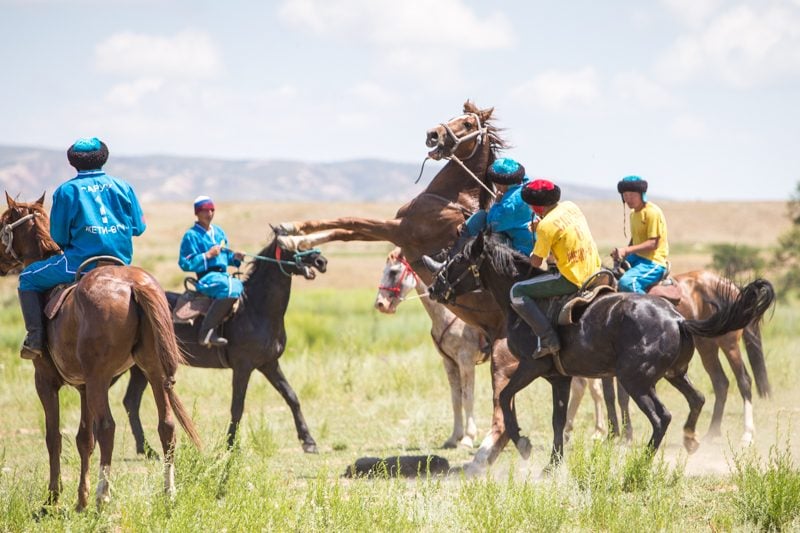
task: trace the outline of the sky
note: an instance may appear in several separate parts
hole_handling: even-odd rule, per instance
[[[0,0],[0,144],[65,149],[78,137],[98,136],[110,146],[111,156],[160,154],[219,158],[327,162],[369,158],[421,164],[426,154],[425,131],[460,113],[465,99],[495,109],[496,123],[512,146],[502,154],[522,162],[529,176],[611,189],[621,177],[635,173],[648,180],[651,194],[686,200],[788,200],[800,178],[800,0],[576,0],[560,2],[533,0],[286,0],[282,1],[124,0]]]

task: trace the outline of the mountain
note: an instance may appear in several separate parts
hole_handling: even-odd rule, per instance
[[[323,201],[332,202],[404,202],[420,193],[443,164],[428,161],[419,184],[414,183],[420,172],[421,163],[402,163],[370,159],[325,163],[313,163],[283,160],[230,160],[159,155],[130,157],[112,155],[104,168],[108,173],[124,179],[133,185],[142,202],[184,201],[205,193],[219,201],[235,201],[252,200],[290,202]],[[13,197],[29,201],[46,191],[49,196],[59,184],[74,176],[74,171],[67,163],[66,150],[61,151],[28,147],[0,146],[0,185]],[[618,195],[615,190],[589,187],[560,183],[562,190],[571,200],[616,199]]]

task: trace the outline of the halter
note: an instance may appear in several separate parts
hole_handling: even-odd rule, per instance
[[[245,257],[249,257],[256,260],[274,263],[278,264],[281,273],[287,276],[292,276],[293,274],[284,270],[283,265],[307,268],[307,265],[302,264],[302,258],[315,253],[321,254],[321,250],[314,248],[304,251],[295,252],[293,261],[288,261],[280,259],[281,253],[281,248],[276,245],[275,258],[246,253],[244,255]]]
[[[387,286],[379,285],[378,289],[392,293],[396,298],[400,299],[403,283],[408,276],[413,276],[416,280],[417,276],[413,269],[405,258],[400,256],[399,261],[402,266],[402,272],[396,285],[394,286]]]
[[[39,212],[33,212],[24,216],[12,223],[3,224],[0,230],[0,241],[5,247],[5,253],[10,255],[15,260],[22,263],[22,260],[16,253],[13,248],[13,232],[15,228],[39,215]]]
[[[446,122],[440,123],[450,138],[454,141],[454,145],[449,156],[445,156],[444,159],[456,162],[459,166],[483,188],[484,188],[493,199],[496,199],[496,194],[483,183],[463,162],[472,158],[486,139],[488,128],[482,125],[479,115],[475,113],[465,113]],[[474,117],[478,126],[475,131],[458,138],[448,123],[463,117]],[[471,154],[462,161],[456,156],[455,152],[461,143],[471,140],[477,138]],[[425,162],[431,157],[427,156],[424,160],[420,173],[415,183],[421,178]]]
[[[454,282],[450,283],[445,274],[454,260],[461,254],[458,254],[449,259],[441,269],[436,273],[436,281],[445,287],[445,291],[442,295],[445,301],[449,301],[451,296],[455,299],[454,293],[457,286],[470,274],[472,275],[478,289],[482,289],[483,285],[480,278],[480,268],[486,256],[486,250],[484,249],[476,261],[469,264],[468,268],[463,271]]]

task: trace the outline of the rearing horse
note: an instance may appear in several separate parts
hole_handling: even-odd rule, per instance
[[[61,446],[59,392],[64,384],[72,385],[79,391],[81,400],[81,418],[76,440],[81,465],[78,486],[77,510],[86,509],[89,497],[89,463],[96,439],[100,449],[99,481],[96,490],[96,505],[100,505],[110,500],[109,474],[114,444],[115,423],[108,402],[108,389],[114,379],[135,364],[141,368],[152,387],[159,420],[158,429],[164,455],[164,486],[168,494],[175,493],[174,468],[175,428],[173,413],[194,444],[200,446],[200,441],[192,421],[174,390],[176,367],[183,361],[172,326],[171,317],[164,292],[156,280],[141,268],[130,266],[100,266],[87,273],[66,297],[58,314],[47,323],[47,348],[44,355],[34,360],[36,389],[45,412],[46,436],[50,470],[47,505],[57,504],[60,490],[60,458]],[[0,233],[5,246],[0,248],[0,275],[17,268],[60,252],[50,236],[48,215],[43,207],[44,195],[33,203],[16,202],[6,194],[8,208],[0,217]]]
[[[493,185],[486,185],[485,173],[496,157],[496,152],[506,147],[506,143],[499,135],[499,131],[492,123],[494,108],[481,109],[468,100],[463,107],[463,114],[429,129],[426,136],[426,145],[431,149],[428,158],[449,161],[437,174],[423,192],[399,209],[394,220],[380,220],[348,217],[337,219],[284,223],[281,228],[295,235],[280,237],[281,246],[288,249],[307,249],[328,241],[388,241],[401,247],[403,254],[427,286],[432,282],[432,276],[421,264],[421,256],[435,254],[451,246],[457,237],[459,227],[476,209],[489,207]],[[509,352],[506,342],[506,328],[501,311],[491,296],[485,292],[463,296],[458,305],[449,307],[459,318],[485,332],[492,344],[491,368],[494,408],[491,431],[484,439],[472,463],[473,468],[478,469],[493,462],[508,441],[497,397],[519,363]],[[569,379],[554,378],[568,397]]]

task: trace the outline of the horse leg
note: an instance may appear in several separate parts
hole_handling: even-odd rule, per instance
[[[79,427],[76,436],[76,446],[80,459],[80,472],[78,488],[78,501],[76,507],[76,511],[82,511],[87,508],[89,499],[89,488],[90,484],[89,473],[89,463],[95,444],[95,434],[93,430],[93,426],[92,417],[88,406],[87,395],[85,385],[78,388],[80,394],[81,406],[81,417]]]
[[[688,453],[693,453],[699,448],[699,443],[696,437],[696,425],[705,401],[703,395],[694,387],[686,374],[679,376],[667,377],[667,381],[680,391],[689,404],[690,411],[684,426],[684,446]]]
[[[771,390],[764,358],[760,329],[758,321],[750,324],[743,329],[743,338],[745,347],[756,384],[756,386],[759,396],[763,398],[769,398],[771,394]]]
[[[707,439],[711,440],[721,435],[721,423],[723,415],[729,387],[729,382],[721,365],[718,355],[718,347],[716,341],[712,339],[700,337],[695,337],[695,346],[701,357],[702,363],[711,380],[715,398],[711,421],[706,436]]]
[[[477,428],[474,416],[474,392],[475,366],[473,354],[469,352],[460,355],[459,362],[462,402],[465,420],[465,424],[464,435],[460,443],[463,446],[470,449],[473,447],[474,440],[477,436]]]
[[[739,345],[739,335],[735,332],[731,332],[723,336],[717,337],[717,343],[727,358],[736,379],[738,388],[743,400],[744,431],[739,442],[743,446],[749,446],[752,442],[755,431],[753,415],[752,396],[752,384],[750,376],[744,364],[741,351]]]
[[[60,457],[62,446],[62,436],[60,430],[60,416],[59,393],[62,383],[50,359],[39,357],[34,361],[35,371],[35,387],[45,414],[46,442],[49,460],[49,474],[48,495],[43,507],[40,511],[40,515],[47,514],[46,507],[56,505],[61,491],[60,466]]]
[[[553,443],[550,459],[544,470],[546,473],[551,470],[563,459],[564,430],[567,416],[567,407],[569,399],[572,378],[564,376],[547,378],[552,387],[552,415]]]
[[[568,442],[574,428],[574,422],[578,409],[586,390],[588,383],[588,379],[583,377],[572,377],[570,396],[567,412],[564,430],[564,439]]]
[[[243,414],[245,399],[252,370],[250,367],[244,368],[234,366],[232,369],[232,397],[230,410],[231,418],[227,434],[228,435],[227,444],[229,448],[233,448],[236,438],[236,433]]]
[[[108,394],[110,382],[104,378],[87,380],[85,388],[86,401],[90,412],[96,439],[100,450],[100,462],[98,480],[95,497],[96,506],[100,508],[110,501],[110,471],[114,445],[115,422],[112,415],[109,403]]]
[[[595,430],[591,440],[601,440],[607,433],[606,419],[602,411],[603,401],[603,387],[600,379],[594,378],[588,380],[588,386],[592,399],[594,407]],[[573,378],[573,383],[575,379]]]
[[[516,369],[519,362],[509,350],[505,339],[500,339],[494,342],[490,361],[493,397],[493,408],[492,425],[489,432],[484,438],[472,462],[467,468],[470,473],[478,474],[487,466],[494,462],[509,440],[509,436],[505,430],[504,417],[499,400],[500,392],[506,387],[510,377]]]
[[[608,436],[611,438],[619,437],[621,435],[619,421],[617,415],[615,401],[616,403],[616,395],[614,387],[614,377],[605,377],[601,379],[603,390],[603,394],[605,402],[607,415],[611,429]]]
[[[648,444],[651,449],[657,450],[662,440],[671,421],[671,414],[661,402],[656,395],[654,386],[645,388],[636,385],[636,375],[630,380],[627,379],[622,383],[626,390],[651,423],[653,431],[651,438]],[[622,377],[618,376],[618,380],[623,381]]]
[[[282,248],[293,251],[309,249],[326,242],[335,241],[388,241],[398,245],[409,237],[400,231],[400,219],[381,220],[346,217],[339,219],[316,221],[295,222],[281,225],[284,229],[294,230],[292,235],[283,235],[278,237],[278,242]]]
[[[529,357],[524,357],[520,362],[516,370],[510,378],[507,384],[499,394],[499,402],[503,415],[505,426],[505,430],[512,442],[514,443],[523,459],[527,460],[531,452],[531,445],[528,437],[520,437],[520,429],[515,411],[514,400],[516,393],[523,389],[540,375],[535,371],[538,366],[534,360]],[[561,428],[563,440],[563,423]]]
[[[633,440],[633,431],[631,422],[629,405],[630,401],[630,396],[621,383],[617,380],[617,390],[618,404],[620,408],[621,419],[624,430],[624,442],[629,445]]]
[[[147,378],[143,372],[138,366],[134,365],[129,372],[129,381],[123,401],[124,406],[129,419],[129,424],[135,440],[136,450],[137,454],[143,455],[148,459],[159,459],[158,453],[150,446],[145,437],[143,428],[140,417],[140,409],[143,393],[147,386]]]
[[[450,388],[452,408],[453,412],[453,428],[451,436],[445,442],[442,447],[446,449],[456,448],[459,442],[464,436],[462,409],[462,386],[460,373],[456,363],[447,356],[443,354],[442,359]]]
[[[258,368],[281,395],[292,411],[293,416],[298,438],[302,441],[302,447],[305,453],[318,453],[316,442],[311,435],[301,410],[300,404],[295,392],[286,379],[276,359]]]

